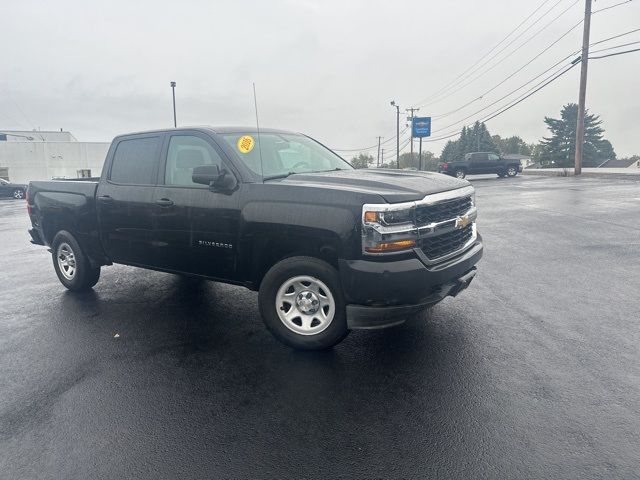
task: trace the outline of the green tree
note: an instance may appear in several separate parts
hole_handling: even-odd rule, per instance
[[[539,157],[542,164],[563,167],[570,167],[574,165],[575,153],[575,146],[578,106],[572,102],[562,107],[560,120],[545,116],[544,120],[551,133],[551,137],[544,137],[540,143],[541,147]],[[583,167],[596,167],[606,161],[617,157],[610,142],[603,138],[604,130],[601,126],[602,122],[598,116],[585,112],[585,128],[583,152]]]
[[[532,155],[532,146],[528,144],[519,136],[514,136],[502,138],[498,135],[493,135],[492,139],[502,155],[513,154]]]
[[[351,161],[352,166],[357,169],[361,169],[368,168],[374,161],[373,156],[364,154],[365,153],[360,153],[357,157],[353,157]]]
[[[477,122],[471,127],[463,127],[459,138],[454,141],[448,141],[441,153],[441,161],[446,162],[454,161],[463,159],[465,154],[475,152],[491,152],[500,153],[500,152],[484,123]]]

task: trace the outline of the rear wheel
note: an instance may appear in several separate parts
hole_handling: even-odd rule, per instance
[[[20,189],[16,189],[16,191],[15,189],[12,195],[14,199],[23,199],[25,198],[25,194],[24,190]]]
[[[464,179],[466,175],[466,173],[464,169],[456,169],[454,173],[455,177],[460,179]]]
[[[517,175],[518,171],[517,167],[515,166],[508,166],[507,169],[506,173],[508,177],[514,177]]]
[[[291,257],[278,263],[269,270],[262,281],[259,294],[259,307],[264,323],[274,336],[287,345],[297,349],[314,350],[327,349],[341,342],[348,334],[345,303],[343,298],[338,273],[332,266],[321,260],[310,257]]]
[[[77,241],[72,234],[66,231],[61,231],[56,234],[51,245],[53,264],[57,275],[61,283],[70,290],[74,291],[78,291],[90,289],[98,282],[100,275],[100,267],[95,268],[91,266],[89,261]]]

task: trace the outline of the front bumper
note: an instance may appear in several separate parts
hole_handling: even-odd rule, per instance
[[[454,258],[435,265],[426,265],[417,257],[394,261],[340,260],[340,275],[347,305],[347,326],[352,329],[361,329],[382,328],[402,323],[413,314],[450,296],[454,296],[467,287],[475,275],[475,264],[482,258],[483,248],[479,234],[476,242],[467,250]]]

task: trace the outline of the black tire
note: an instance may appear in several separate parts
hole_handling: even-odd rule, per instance
[[[518,172],[518,168],[519,167],[511,165],[513,166],[508,166],[506,171],[506,175],[511,178],[516,176]]]
[[[12,197],[15,199],[24,199],[25,197],[25,191],[22,189],[17,189],[12,192]]]
[[[90,289],[98,282],[100,275],[100,267],[95,268],[91,266],[89,261],[77,241],[71,233],[63,230],[56,234],[51,244],[53,266],[60,281],[67,289],[74,291],[81,291]]]
[[[348,334],[345,303],[338,273],[335,268],[326,262],[312,257],[299,256],[285,259],[273,266],[267,273],[261,283],[259,294],[259,307],[262,318],[266,326],[273,335],[284,344],[297,349],[308,350],[320,350],[327,349],[341,342]],[[310,329],[325,328],[317,333],[302,334],[294,331],[292,323],[299,320],[301,324],[298,328],[303,329],[301,314],[298,318],[294,318],[288,327],[280,317],[276,303],[279,298],[278,293],[289,282],[298,277],[308,277],[319,283],[308,286],[311,291],[321,283],[329,290],[328,294],[324,291],[324,287],[320,285],[320,292],[325,294],[324,299],[333,299],[333,316],[324,327],[320,321],[313,319],[309,321]],[[321,308],[330,312],[332,308],[326,305]],[[288,312],[281,308],[282,315]],[[289,308],[295,310],[293,302]],[[292,302],[298,297],[292,297]],[[313,322],[319,322],[315,327]]]
[[[464,169],[456,169],[454,172],[454,176],[457,178],[463,179],[466,177],[466,173]]]

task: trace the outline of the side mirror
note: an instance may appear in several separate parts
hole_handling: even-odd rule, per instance
[[[199,184],[208,185],[212,191],[228,191],[234,189],[236,182],[235,177],[225,169],[220,169],[218,165],[205,165],[193,168],[192,177],[192,182]]]

